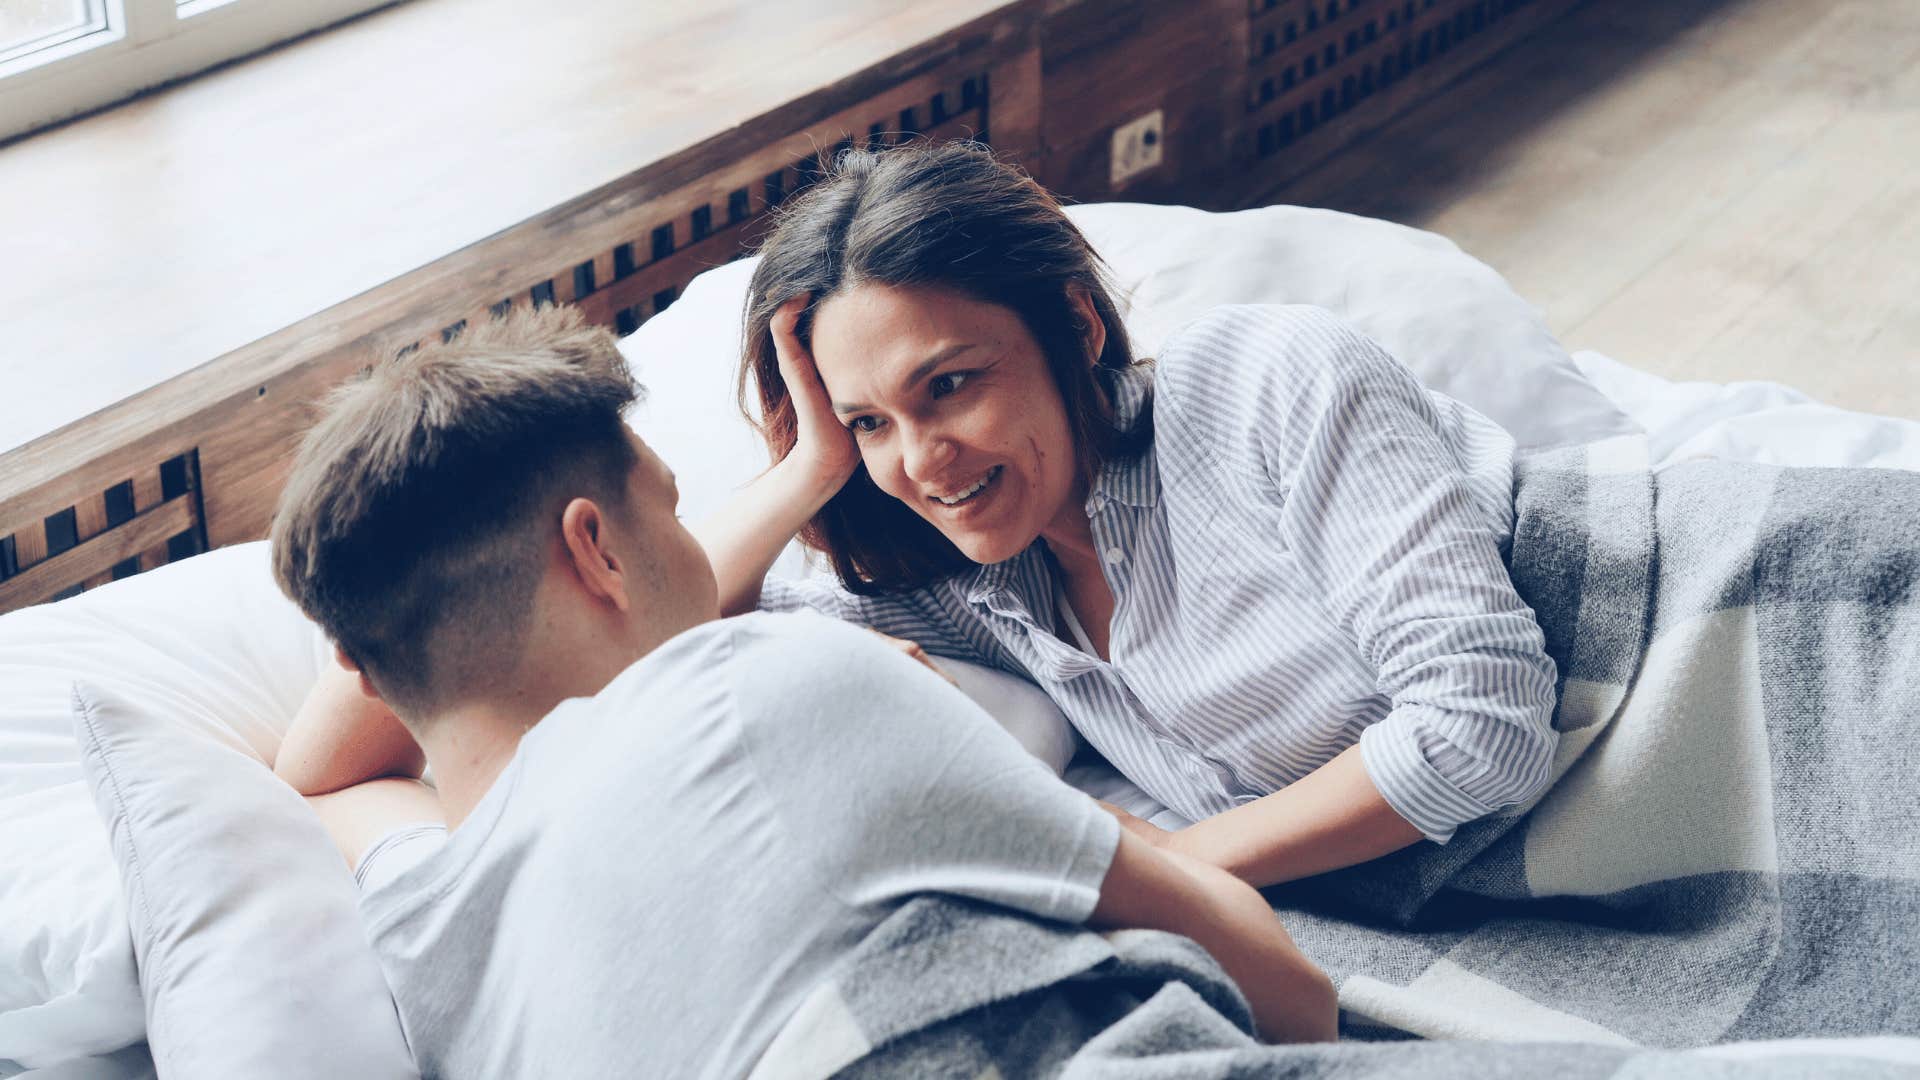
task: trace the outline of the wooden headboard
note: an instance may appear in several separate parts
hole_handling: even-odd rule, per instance
[[[1088,201],[1118,198],[1224,207],[1266,202],[1265,195],[1573,4],[1574,0],[1223,0],[1165,6],[1148,0],[1036,0],[1016,4],[690,147],[0,456],[0,612],[69,595],[212,547],[264,537],[296,441],[323,392],[368,364],[518,304],[576,303],[592,321],[627,333],[670,304],[695,275],[748,252],[771,209],[805,188],[841,147],[887,145],[908,137],[980,139],[1066,195]],[[1116,190],[1107,180],[1107,149],[1113,127],[1153,107],[1164,110],[1167,164]]]

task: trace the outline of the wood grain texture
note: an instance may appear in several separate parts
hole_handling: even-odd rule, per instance
[[[1280,189],[1413,109],[1435,104],[1451,113],[1461,107],[1448,88],[1495,57],[1521,46],[1543,27],[1563,18],[1581,0],[1419,0],[1396,3],[1323,3],[1318,0],[1282,0],[1271,9],[1255,14],[1249,33],[1249,73],[1245,99],[1251,103],[1240,126],[1239,160],[1245,164],[1233,194],[1238,205],[1259,205],[1281,197]],[[1264,100],[1259,87],[1270,78],[1278,80],[1271,99]],[[1295,71],[1295,86],[1286,89],[1284,75],[1289,67]],[[1297,39],[1287,43],[1285,26],[1294,23]],[[1364,34],[1368,23],[1376,27],[1372,42]],[[1321,13],[1339,10],[1331,20]],[[1374,90],[1365,91],[1369,74]]]
[[[1782,381],[1831,404],[1866,412],[1920,419],[1920,263],[1920,182],[1911,164],[1920,154],[1920,9],[1902,0],[1855,0],[1813,7],[1788,0],[1680,0],[1664,4],[1588,4],[1536,35],[1523,47],[1280,191],[1278,198],[1395,220],[1444,233],[1506,275],[1571,349],[1593,349],[1675,380]]]
[[[530,9],[516,0],[413,0],[274,52],[0,149],[0,322],[8,371],[26,370],[0,401],[0,447],[15,447],[126,396],[236,350],[568,201],[784,109],[798,129],[823,95],[853,100],[1019,30],[1018,2],[979,0],[903,5],[887,0],[801,0],[773,10],[741,2],[695,5],[593,0]]]
[[[185,493],[159,505],[151,511],[56,556],[41,561],[0,583],[0,612],[47,600],[64,588],[106,575],[115,564],[160,544],[163,552],[166,539],[195,527],[193,495]]]
[[[1237,100],[1245,69],[1243,41],[1248,18],[1246,0],[1204,0],[1175,4],[1146,0],[1054,0],[1042,29],[1043,156],[1033,169],[1047,186],[1080,201],[1127,200],[1215,204],[1230,158],[1229,103]],[[1117,192],[1110,183],[1112,129],[1157,108],[1164,113],[1164,164],[1134,178]]]

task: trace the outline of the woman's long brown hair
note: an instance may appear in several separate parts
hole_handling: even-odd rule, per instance
[[[1015,311],[1038,342],[1065,405],[1079,470],[1088,479],[1107,460],[1139,453],[1151,439],[1151,402],[1127,430],[1120,429],[1086,359],[1086,327],[1069,297],[1070,289],[1085,290],[1105,328],[1105,343],[1094,366],[1120,369],[1134,362],[1128,337],[1111,297],[1102,263],[1054,198],[1034,181],[973,143],[950,143],[842,152],[821,180],[781,210],[775,227],[762,244],[745,311],[745,351],[737,389],[745,412],[750,385],[758,390],[758,424],[774,462],[784,459],[797,441],[794,411],[779,369],[769,323],[781,304],[804,293],[812,297],[797,332],[809,349],[813,314],[828,297],[859,284],[942,287]],[[841,582],[852,592],[869,595],[920,588],[974,565],[933,526],[909,507],[879,489],[862,466],[800,533],[804,543],[827,554]]]

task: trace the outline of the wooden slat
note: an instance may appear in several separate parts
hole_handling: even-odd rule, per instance
[[[43,519],[36,519],[26,523],[13,533],[16,545],[16,564],[23,571],[30,567],[43,562],[46,558],[47,546]]]
[[[139,469],[133,477],[135,510],[136,514],[145,512],[159,505],[163,500],[159,467],[157,461]]]
[[[52,558],[45,559],[0,584],[0,613],[45,600],[63,589],[109,571],[116,562],[165,544],[166,539],[195,526],[193,493],[189,492],[166,502],[152,510]]]
[[[76,518],[76,535],[78,541],[84,542],[104,532],[107,527],[107,518],[104,494],[91,495],[75,504]]]

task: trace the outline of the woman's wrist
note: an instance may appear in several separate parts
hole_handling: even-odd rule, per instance
[[[772,467],[761,479],[771,497],[793,521],[792,531],[796,532],[817,514],[845,483],[847,475],[833,468],[791,454]]]

